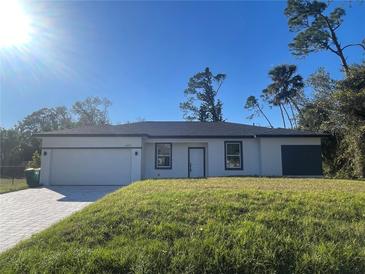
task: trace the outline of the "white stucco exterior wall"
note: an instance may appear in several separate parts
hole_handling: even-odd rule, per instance
[[[142,147],[142,137],[42,137],[42,148],[69,147],[78,147],[76,148],[85,147]]]
[[[215,176],[282,176],[281,145],[320,145],[322,140],[318,137],[292,137],[288,138],[276,137],[235,139],[214,139],[210,138],[204,139],[152,139],[136,137],[42,137],[41,174],[41,183],[45,185],[49,184],[51,179],[52,154],[54,150],[76,148],[88,149],[92,150],[97,148],[100,149],[121,148],[130,150],[130,162],[131,182],[145,178],[184,178],[188,177],[188,147],[204,147],[206,152],[205,157],[205,164],[206,176],[214,177]],[[242,141],[243,170],[225,170],[225,141]],[[155,142],[164,143],[172,143],[172,169],[155,169]]]
[[[51,185],[52,155],[54,150],[78,148],[94,150],[92,149],[104,149],[117,148],[126,149],[130,148],[130,170],[131,181],[141,180],[142,173],[141,167],[142,155],[141,149],[142,145],[142,137],[43,137],[42,140],[41,168],[40,183],[44,185]],[[91,160],[93,160],[97,163],[98,159],[96,158]]]
[[[259,138],[260,148],[260,164],[261,176],[282,176],[282,166],[281,149],[281,145],[320,145],[322,140],[318,137],[304,137],[306,138],[301,137],[289,138],[274,137],[272,138]]]
[[[249,138],[244,139],[218,139],[208,140],[208,145],[209,171],[208,176],[236,176],[255,175],[259,175],[259,143],[257,139]],[[225,141],[242,141],[243,170],[225,170]]]
[[[206,148],[206,175],[210,177],[229,176],[282,176],[281,145],[320,145],[322,140],[318,137],[294,137],[290,138],[270,137],[265,138],[226,139],[191,139],[187,140],[181,139],[171,139],[149,140],[143,145],[142,158],[142,178],[181,178],[188,177],[188,172],[187,168],[188,162],[188,147],[201,146]],[[224,151],[225,141],[242,141],[243,170],[225,170],[225,153]],[[155,142],[172,143],[172,169],[155,169]]]
[[[142,157],[143,165],[143,178],[181,178],[188,177],[188,147],[205,147],[206,151],[206,157],[205,161],[206,175],[211,177],[216,176],[232,176],[255,175],[259,175],[259,140],[251,138],[249,139],[193,139],[189,140],[179,139],[171,140],[173,139],[148,140],[143,146]],[[243,170],[225,170],[225,153],[224,155],[225,146],[224,141],[242,141],[243,157]],[[160,143],[172,143],[172,169],[155,169],[155,142]]]
[[[52,149],[42,149],[41,154],[41,165],[40,180],[40,184],[45,185],[49,185],[50,183],[50,177],[51,165],[52,153]]]
[[[140,149],[132,149],[131,152],[131,182],[139,180],[142,178],[142,150]]]
[[[188,177],[188,147],[204,147],[207,151],[207,144],[203,142],[190,142],[190,143],[175,141],[176,142],[171,142],[171,140],[160,140],[156,142],[162,143],[172,143],[172,168],[170,169],[155,169],[155,143],[145,143],[143,147],[143,178],[183,178]],[[208,159],[206,153],[206,158],[205,160],[206,164],[205,168],[207,173],[207,163]]]

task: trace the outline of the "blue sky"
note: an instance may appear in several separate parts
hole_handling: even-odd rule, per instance
[[[299,71],[305,77],[314,72],[318,67],[323,66],[337,78],[341,78],[339,59],[329,52],[313,54],[304,59],[297,59],[290,54],[287,46],[294,35],[288,31],[287,20],[283,13],[286,2],[92,2],[70,1],[66,2],[24,2],[26,10],[34,20],[35,28],[31,43],[25,48],[0,50],[1,64],[1,126],[10,127],[27,115],[40,108],[63,105],[70,107],[72,103],[90,96],[108,97],[111,101],[110,117],[113,124],[143,118],[147,120],[182,120],[179,104],[184,98],[183,92],[186,87],[189,77],[208,66],[214,73],[227,73],[227,78],[219,93],[224,105],[224,117],[231,122],[266,124],[263,119],[247,120],[248,112],[243,109],[244,100],[251,94],[258,95],[269,82],[267,73],[273,66],[284,63],[294,63],[298,65]],[[347,3],[336,2],[332,5],[344,5],[347,11],[344,23],[338,34],[343,43],[361,41],[365,36],[365,5],[354,1],[351,9]],[[360,62],[365,56],[360,50],[354,48],[346,52],[349,63]],[[279,111],[266,109],[275,126],[281,126]]]

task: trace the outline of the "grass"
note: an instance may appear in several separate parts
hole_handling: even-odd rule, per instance
[[[138,182],[111,194],[0,255],[0,273],[131,273],[289,273],[365,273],[365,182],[345,180],[305,179],[231,178],[212,178],[199,180],[153,180]]]
[[[26,183],[25,179],[14,179],[14,182],[12,179],[4,178],[0,178],[0,194],[24,189],[28,188],[28,186]]]

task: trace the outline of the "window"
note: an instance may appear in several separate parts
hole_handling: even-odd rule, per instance
[[[172,167],[172,144],[170,143],[156,143],[155,146],[155,168],[158,169],[171,169]]]
[[[228,170],[242,170],[242,142],[238,141],[228,141],[230,142],[225,142],[225,169]]]

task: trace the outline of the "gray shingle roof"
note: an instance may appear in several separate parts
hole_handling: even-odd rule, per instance
[[[169,121],[147,121],[117,125],[109,125],[94,127],[90,127],[74,128],[36,134],[39,137],[62,136],[141,136],[159,138],[218,138],[222,137],[237,138],[268,137],[323,137],[328,135],[313,132],[278,128],[271,128],[234,123],[226,122],[219,122],[215,123],[203,122]]]

